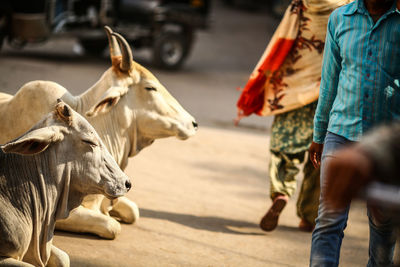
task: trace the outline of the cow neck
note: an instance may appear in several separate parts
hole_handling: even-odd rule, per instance
[[[59,159],[60,156],[65,158],[65,155],[58,154],[55,149],[49,148],[47,150],[39,154],[32,156],[33,162],[29,169],[35,169],[37,170],[35,179],[37,184],[36,186],[42,199],[42,206],[50,211],[45,222],[46,223],[52,223],[59,219],[64,219],[68,217],[70,211],[78,206],[83,198],[83,194],[72,188],[71,183],[71,174],[73,171],[73,161],[66,159]],[[60,162],[66,162],[64,163],[58,163]],[[47,221],[48,218],[51,221]]]
[[[131,126],[125,129],[119,125],[118,110],[117,112],[115,107],[108,112],[103,114],[99,114],[94,117],[86,117],[85,113],[93,107],[102,97],[106,91],[114,85],[112,69],[110,67],[94,85],[78,97],[76,110],[88,120],[94,127],[110,152],[120,167],[123,168],[127,165],[128,158],[132,149],[131,143],[133,139],[135,149],[136,147],[136,138],[131,139],[131,128],[133,127],[136,133],[136,117],[135,115]]]
[[[105,72],[104,73],[98,81],[91,87],[85,91],[85,92],[78,96],[76,111],[83,115],[93,107],[101,98],[108,89],[113,85],[112,82],[112,76],[111,69],[110,69]]]
[[[89,122],[93,125],[103,142],[106,146],[109,151],[120,167],[122,168],[126,167],[128,155],[130,150],[129,129],[122,127],[120,124],[118,115],[120,115],[117,108],[113,108],[108,113],[100,114],[94,118],[90,118]]]
[[[136,110],[133,110],[133,117],[131,126],[129,132],[129,139],[131,143],[129,152],[128,157],[132,157],[136,155],[138,152],[138,136],[137,117]]]
[[[49,166],[52,164],[51,159],[46,152],[32,156],[32,164],[27,168],[31,171],[30,175],[32,188],[30,192],[32,200],[31,204],[32,206],[32,235],[28,250],[24,256],[23,260],[38,266],[44,266],[50,256],[50,252],[51,244],[47,241],[53,239],[56,218],[58,194],[57,185],[55,178],[56,176],[52,175],[54,170]],[[34,169],[37,171],[32,171]]]
[[[72,161],[68,160],[57,159],[57,157],[66,155],[60,155],[53,151],[45,156],[49,158],[49,166],[57,166],[50,170],[53,177],[57,177],[55,181],[56,192],[57,192],[55,207],[56,211],[55,215],[55,219],[64,219],[68,217],[71,210],[77,207],[81,202],[83,198],[83,194],[77,191],[72,188],[71,179],[71,174],[73,170]],[[62,164],[57,164],[57,162],[66,162]]]
[[[31,217],[33,229],[32,227],[31,239],[28,250],[24,256],[24,260],[38,266],[44,266],[50,257],[51,241],[54,235],[55,223],[58,218],[66,218],[71,210],[78,205],[81,199],[75,195],[71,193],[70,184],[70,177],[71,169],[69,163],[57,165],[57,153],[52,148],[48,148],[47,150],[39,154],[30,156],[23,156],[15,154],[9,154],[8,157],[11,163],[20,162],[17,168],[12,168],[12,173],[19,179],[11,179],[11,181],[20,181],[21,177],[27,177],[30,183],[23,183],[20,189],[22,193],[21,195],[23,199],[29,199],[30,207],[30,212],[26,215]]]
[[[126,97],[108,112],[89,119],[89,121],[95,128],[105,145],[120,167],[124,169],[128,163],[128,158],[136,154],[137,150],[138,133],[137,124],[136,112],[133,110],[127,114],[122,112],[126,104],[121,102],[126,101]]]
[[[122,148],[125,142],[120,134],[121,130],[117,124],[118,118],[113,118],[114,112],[113,110],[105,114],[99,114],[94,117],[86,117],[85,113],[93,107],[102,97],[107,90],[113,86],[111,69],[108,69],[94,85],[78,97],[79,98],[76,110],[88,120],[94,127],[105,144],[107,148],[119,165],[123,162],[123,154],[124,150]]]

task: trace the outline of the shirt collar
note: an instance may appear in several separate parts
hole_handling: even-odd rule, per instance
[[[399,15],[400,15],[400,11],[397,7],[397,1],[395,0],[394,3],[389,12],[392,12],[390,13],[394,12],[398,14]]]
[[[349,6],[348,11],[347,9],[344,13],[344,15],[352,15],[358,12],[362,14],[368,14],[368,12],[365,5],[364,0],[355,0],[353,4]],[[397,7],[396,2],[398,1],[394,0],[393,4],[390,9],[385,13],[388,14],[396,12],[400,15],[400,11]]]
[[[400,15],[400,11],[397,8],[397,0],[394,0],[394,2],[391,7],[383,16],[387,16],[386,17],[391,14],[393,13],[395,14],[396,12],[399,16]]]
[[[349,5],[349,7],[344,13],[344,15],[352,15],[356,13],[358,10],[361,13],[365,13],[367,11],[363,0],[357,0],[355,1]]]

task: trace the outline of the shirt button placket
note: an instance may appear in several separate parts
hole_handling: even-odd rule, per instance
[[[370,94],[370,90],[372,82],[371,72],[371,68],[368,68],[365,73],[365,82],[364,80],[365,85],[363,87],[364,89],[362,97],[363,106],[362,115],[362,131],[364,132],[368,130],[370,125],[371,111],[371,107],[372,103]],[[373,38],[371,34],[370,36],[370,41],[367,46],[367,53],[366,60],[368,63],[367,65],[371,66],[375,64],[373,62],[372,55],[373,55],[371,47],[373,47]]]

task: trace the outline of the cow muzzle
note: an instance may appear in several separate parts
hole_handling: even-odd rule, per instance
[[[104,194],[107,198],[112,199],[114,199],[122,196],[128,192],[132,187],[132,184],[129,178],[125,175],[124,176],[124,177],[117,178],[114,182],[110,182],[106,184],[104,190]]]

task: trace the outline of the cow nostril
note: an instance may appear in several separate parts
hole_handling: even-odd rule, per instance
[[[197,122],[193,121],[192,123],[194,128],[197,130],[198,129],[198,125]]]
[[[131,189],[131,185],[132,186],[130,181],[128,179],[125,183],[126,188],[129,190]]]

